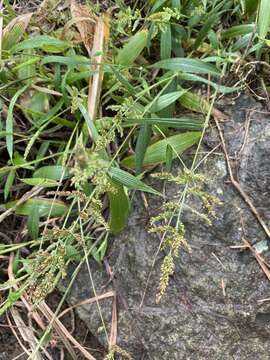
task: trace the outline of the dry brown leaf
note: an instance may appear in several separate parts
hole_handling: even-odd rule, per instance
[[[69,307],[59,314],[57,318],[59,319],[71,310],[83,305],[87,304],[91,304],[104,299],[107,299],[111,297],[115,298],[114,297],[116,296],[115,291],[108,291],[107,293],[100,295],[95,296],[89,299],[84,300],[74,305]]]
[[[3,38],[13,30],[15,26],[18,26],[20,29],[20,34],[21,34],[19,38],[17,38],[17,42],[19,42],[25,31],[31,19],[32,15],[32,13],[27,13],[17,17],[10,21],[4,29],[3,32]]]
[[[91,355],[71,334],[57,317],[55,319],[55,315],[45,302],[44,301],[40,304],[39,305],[39,309],[49,322],[53,322],[53,327],[60,337],[69,351],[73,358],[77,359],[76,355],[69,343],[72,343],[82,354],[85,358],[85,359],[92,360],[96,360],[96,358]]]
[[[71,0],[71,3],[70,8],[73,21],[76,25],[80,33],[81,38],[88,52],[89,56],[91,56],[91,51],[93,42],[96,20],[97,20],[95,15],[91,10],[90,8],[84,5],[78,4],[76,0]]]
[[[31,87],[36,90],[40,92],[44,92],[43,93],[52,95],[57,96],[63,96],[63,94],[57,91],[43,87],[37,86],[39,85],[32,84]]]
[[[116,296],[114,296],[112,308],[112,315],[111,330],[109,343],[109,347],[112,348],[115,344],[116,346],[117,340],[117,303]]]
[[[95,121],[100,100],[101,91],[104,73],[103,70],[103,65],[107,50],[108,43],[110,32],[110,14],[105,14],[99,18],[96,25],[91,59],[92,63],[93,77],[89,81],[88,107],[88,112],[90,117],[92,121]]]

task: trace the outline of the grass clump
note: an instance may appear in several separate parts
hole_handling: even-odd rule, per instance
[[[251,89],[259,98],[268,97],[268,60],[270,9],[268,1],[207,0],[203,1],[167,1],[107,2],[104,10],[104,4],[89,1],[82,5],[73,0],[70,6],[60,8],[52,2],[45,2],[36,12],[17,15],[9,1],[1,1],[0,95],[1,211],[0,220],[5,239],[0,248],[0,255],[5,256],[15,252],[15,258],[9,257],[11,271],[1,286],[6,291],[0,312],[6,312],[19,298],[27,298],[28,302],[38,306],[55,287],[58,281],[63,277],[70,262],[82,263],[90,253],[98,263],[102,263],[108,244],[109,235],[119,233],[127,223],[132,192],[141,191],[161,196],[159,192],[143,182],[143,175],[158,165],[165,167],[156,177],[162,180],[175,182],[180,190],[176,201],[165,203],[162,212],[151,221],[150,233],[162,234],[162,248],[166,253],[161,269],[160,287],[157,300],[163,296],[174,271],[174,257],[178,256],[181,247],[188,249],[181,215],[188,196],[197,196],[209,214],[202,214],[193,209],[188,209],[209,223],[217,200],[202,190],[203,177],[196,173],[199,149],[211,116],[219,117],[223,115],[214,107],[216,97],[239,92],[244,88]],[[173,158],[181,160],[181,154],[197,143],[198,147],[190,169],[184,167],[176,177],[170,173]],[[262,69],[260,83],[254,75],[254,63]],[[176,225],[171,224],[176,217]]]

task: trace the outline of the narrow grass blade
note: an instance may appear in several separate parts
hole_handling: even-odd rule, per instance
[[[22,182],[28,185],[34,186],[45,187],[55,187],[59,185],[57,181],[49,179],[43,178],[24,178],[20,180],[22,181]]]
[[[13,155],[13,113],[14,107],[18,99],[22,94],[28,87],[28,85],[25,85],[25,86],[18,90],[15,94],[11,100],[8,110],[8,112],[6,122],[6,144],[8,153],[11,159],[12,159]]]
[[[166,171],[170,172],[171,171],[173,156],[173,150],[171,146],[171,145],[168,144],[166,150]]]
[[[260,2],[258,15],[257,22],[258,34],[261,39],[264,40],[269,30],[270,22],[270,1],[268,0],[261,0]]]
[[[204,120],[202,119],[182,118],[161,118],[153,117],[151,118],[145,118],[137,119],[139,118],[130,119],[126,122],[128,125],[141,124],[145,123],[146,124],[168,127],[171,127],[176,129],[193,130],[199,130],[203,129],[204,125]]]
[[[41,62],[42,65],[54,63],[56,63],[73,67],[75,66],[82,65],[89,66],[89,74],[90,72],[90,63],[88,58],[84,56],[77,55],[71,56],[49,55],[44,57]]]
[[[193,46],[193,47],[195,51],[201,44],[203,40],[204,40],[208,33],[215,24],[219,18],[219,14],[214,14],[210,16],[201,29],[196,37],[196,40]]]
[[[232,93],[241,89],[241,87],[229,87],[221,85],[209,80],[195,74],[194,74],[183,73],[179,75],[179,79],[180,78],[187,81],[197,81],[209,85],[219,92],[220,93],[227,94]]]
[[[151,125],[144,123],[140,128],[139,134],[137,139],[135,153],[135,162],[136,166],[135,167],[136,171],[136,175],[139,175],[142,171],[142,166],[146,150],[150,142],[152,133],[152,129]]]
[[[183,107],[195,112],[206,114],[207,114],[211,107],[210,103],[209,102],[198,95],[194,93],[187,91],[179,100],[180,103]],[[225,120],[227,118],[226,115],[214,107],[212,107],[212,115],[221,120],[221,119]]]
[[[95,141],[96,141],[99,135],[97,130],[85,107],[81,104],[79,108],[85,120],[90,137]]]
[[[255,12],[258,6],[259,2],[259,0],[245,0],[244,3],[245,9],[245,13],[250,16],[251,15]]]
[[[30,235],[32,239],[37,239],[39,234],[39,220],[40,222],[39,210],[37,206],[35,205],[33,205],[28,216],[27,221],[27,228]]]
[[[175,9],[181,10],[181,1],[179,0],[171,0],[172,9],[173,8],[177,8]]]
[[[15,178],[15,174],[16,174],[15,170],[11,170],[8,175],[5,183],[4,190],[4,199],[6,202],[6,198],[7,199],[10,192],[11,187],[13,184]]]
[[[121,169],[114,167],[109,170],[109,174],[113,180],[125,186],[129,189],[135,190],[139,190],[145,192],[151,193],[157,195],[161,195],[161,193],[160,193],[151,187],[147,185],[136,177],[129,173]],[[134,164],[135,166],[135,162],[134,160]]]

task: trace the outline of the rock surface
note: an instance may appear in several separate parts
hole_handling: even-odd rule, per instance
[[[133,210],[126,230],[114,239],[109,252],[108,261],[114,273],[114,281],[107,285],[108,276],[102,267],[98,267],[91,259],[90,266],[97,293],[102,294],[114,288],[118,293],[118,345],[131,352],[135,360],[150,359],[156,360],[205,359],[255,359],[266,360],[270,358],[270,301],[259,302],[270,297],[269,282],[249,250],[241,249],[232,249],[231,246],[242,245],[243,235],[266,259],[269,253],[265,235],[243,200],[227,181],[228,177],[223,153],[219,148],[202,162],[199,172],[206,174],[209,179],[205,190],[219,197],[223,203],[217,209],[217,217],[211,226],[204,223],[189,212],[185,212],[183,218],[186,229],[186,237],[191,248],[191,253],[182,251],[176,261],[176,271],[170,282],[168,290],[160,304],[156,304],[155,299],[158,286],[160,265],[165,254],[159,252],[147,289],[146,285],[153,259],[159,244],[158,238],[147,233],[149,217],[158,211],[160,199],[148,197],[149,207],[145,210],[141,196],[137,194],[133,203]],[[264,113],[260,105],[247,96],[241,96],[230,109],[226,108],[230,120],[222,124],[229,155],[234,165],[234,171],[242,187],[250,197],[263,219],[269,223],[270,200],[269,196],[270,178],[270,116]],[[97,306],[97,304],[80,306],[77,311],[90,330],[102,343],[106,344],[106,338]],[[68,298],[69,303],[74,304],[93,296],[89,274],[85,265],[81,270]],[[103,300],[99,302],[104,321],[109,333],[110,329],[112,300]],[[218,139],[214,130],[208,137],[204,150],[209,151]],[[174,184],[170,183],[165,186],[168,198],[173,199],[179,189]],[[145,291],[144,302],[140,302]]]

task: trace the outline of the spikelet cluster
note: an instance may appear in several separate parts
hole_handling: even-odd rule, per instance
[[[161,266],[160,272],[159,291],[156,297],[156,301],[158,304],[165,293],[169,283],[170,276],[172,276],[175,270],[175,266],[173,257],[170,252],[168,255],[166,255]]]
[[[69,87],[69,91],[71,95],[72,99],[71,100],[71,113],[75,113],[83,102],[83,98],[86,98],[86,95],[79,91],[78,88],[74,87]]]
[[[84,185],[90,180],[92,184],[96,187],[96,194],[100,195],[109,192],[116,192],[115,188],[112,184],[108,176],[109,163],[101,158],[99,154],[94,152],[90,154],[82,147],[78,147],[77,152],[75,158],[75,164],[72,170],[72,182],[78,190],[82,190]]]
[[[109,226],[102,214],[103,205],[101,200],[94,197],[93,197],[87,208],[85,210],[81,211],[80,215],[82,218],[82,219],[86,220],[90,218],[93,219],[96,225],[100,225],[104,227],[106,229],[105,230],[109,231]]]
[[[129,96],[130,97],[125,98],[122,104],[120,105],[112,105],[107,108],[109,109],[117,112],[117,117],[121,119],[125,118],[123,117],[130,118],[140,118],[142,115],[142,107],[138,106],[137,102],[133,97]]]
[[[174,19],[177,20],[181,17],[181,14],[179,10],[175,8],[174,9],[167,7],[163,8],[163,11],[157,12],[156,12],[147,17],[147,20],[153,22],[157,29],[158,30],[162,32],[166,31],[167,25],[170,21]]]
[[[115,354],[117,354],[121,355],[122,358],[129,360],[133,360],[133,359],[130,353],[128,353],[128,352],[117,345],[115,345],[111,347],[110,351],[106,356],[104,359],[105,360],[114,360],[115,358],[114,359]]]
[[[69,241],[69,243],[75,242],[80,244],[82,243],[81,234],[75,232],[76,228],[76,225],[72,230],[68,228],[61,228],[55,227],[51,229],[46,229],[43,233],[43,237],[44,241],[55,242],[61,241],[65,242]]]
[[[120,116],[116,115],[113,119],[113,121],[107,121],[109,119],[106,119],[106,121],[102,121],[99,122],[99,126],[97,127],[99,134],[99,135],[96,141],[95,151],[97,152],[105,148],[111,143],[115,141],[117,135],[118,133],[121,138],[123,136],[122,119]]]
[[[60,245],[57,248],[50,252],[41,250],[34,254],[33,261],[30,262],[30,271],[31,275],[30,280],[30,285],[28,290],[31,295],[31,300],[35,306],[36,305],[45,299],[47,295],[53,291],[55,286],[56,275],[60,273],[63,279],[66,275],[66,264],[65,259],[66,251],[64,246]]]
[[[126,34],[125,28],[132,29],[133,32],[139,25],[142,20],[146,21],[150,21],[157,28],[155,32],[159,30],[160,31],[165,31],[167,24],[174,19],[178,20],[180,18],[181,14],[177,8],[173,9],[170,7],[166,7],[162,9],[164,11],[156,12],[146,17],[143,17],[140,10],[136,9],[134,12],[130,7],[126,7],[125,11],[121,10],[117,15],[117,18],[115,24],[117,31]]]
[[[46,193],[49,195],[57,195],[58,197],[63,196],[61,197],[65,197],[69,200],[70,199],[75,199],[78,201],[82,202],[86,202],[87,200],[87,196],[82,191],[78,191],[74,190],[72,191],[50,191]]]
[[[201,201],[209,216],[216,217],[215,207],[216,205],[220,205],[221,203],[220,199],[219,199],[215,196],[206,192],[207,191],[202,191],[200,187],[196,186],[195,186],[188,189],[188,194],[195,196],[201,200],[199,201]],[[208,216],[208,221],[209,219],[209,217]]]

